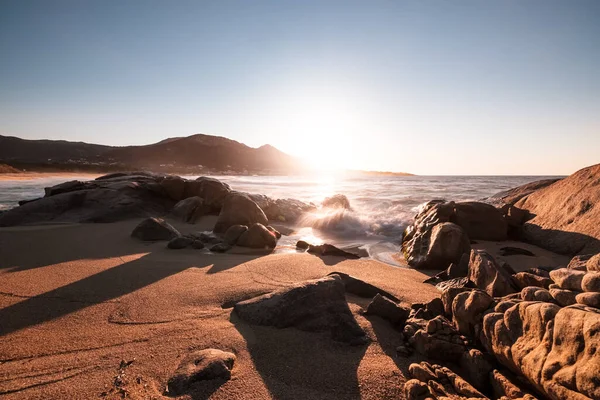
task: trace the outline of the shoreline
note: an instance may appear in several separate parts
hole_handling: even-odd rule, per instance
[[[34,180],[48,178],[85,178],[91,180],[103,175],[100,173],[78,172],[21,172],[19,173],[8,173],[0,174],[0,182],[7,181],[21,181]]]

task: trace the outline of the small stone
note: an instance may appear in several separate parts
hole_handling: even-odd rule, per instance
[[[190,238],[186,237],[176,237],[169,241],[168,245],[166,246],[170,249],[181,249],[185,248],[189,246],[193,243],[194,240]]]
[[[232,353],[214,349],[206,349],[200,351],[194,352],[183,359],[175,373],[169,380],[167,386],[169,394],[178,396],[187,392],[195,381],[219,379],[228,380],[231,378],[231,371],[237,357]]]
[[[210,248],[210,250],[211,252],[222,253],[229,251],[231,248],[231,246],[225,243],[219,243],[214,245]]]
[[[203,243],[199,240],[193,240],[192,244],[191,242],[191,247],[195,249],[204,249],[205,247],[204,243]]]

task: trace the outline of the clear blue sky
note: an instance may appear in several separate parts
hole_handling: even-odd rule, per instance
[[[600,162],[600,0],[399,1],[260,1],[40,0],[0,0],[0,133],[27,138],[53,138],[119,145],[152,143],[169,137],[203,133],[225,136],[255,147],[267,143],[326,167],[337,166],[360,169],[406,171],[423,174],[569,174],[582,167]]]

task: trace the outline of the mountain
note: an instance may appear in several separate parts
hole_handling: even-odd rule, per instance
[[[295,158],[269,145],[253,148],[233,140],[217,136],[198,134],[187,137],[178,137],[166,139],[154,144],[137,146],[116,147],[76,142],[48,140],[28,140],[0,135],[0,163],[6,163],[16,167],[32,170],[56,169],[65,170],[71,169],[100,170],[131,170],[140,169],[165,172],[188,173],[287,173],[299,171],[302,167],[301,163]]]

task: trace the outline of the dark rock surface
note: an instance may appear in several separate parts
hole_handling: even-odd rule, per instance
[[[264,225],[268,225],[268,220],[261,208],[245,193],[235,192],[230,192],[225,199],[217,221],[213,230],[216,233],[225,233],[232,225],[244,225],[249,226],[255,223]]]
[[[179,232],[170,224],[162,219],[158,218],[147,218],[135,227],[131,234],[132,237],[145,241],[152,241],[169,240],[181,236]]]
[[[369,304],[365,313],[367,315],[375,315],[387,320],[395,327],[403,328],[404,324],[408,317],[410,312],[409,308],[403,307],[384,296],[377,294]]]
[[[277,238],[274,233],[269,230],[263,225],[259,223],[254,223],[245,231],[241,233],[236,243],[238,246],[251,248],[270,249],[274,249],[277,243]]]

